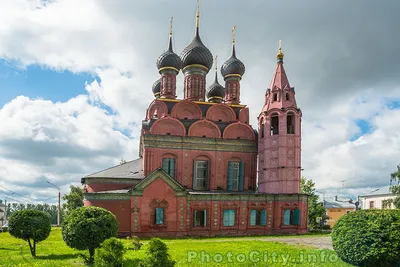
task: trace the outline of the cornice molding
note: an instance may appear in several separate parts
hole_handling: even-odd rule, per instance
[[[162,135],[146,135],[145,133],[142,137],[144,148],[164,148],[173,149],[196,150],[219,151],[234,152],[257,153],[257,141],[255,140],[253,141],[241,139],[240,140],[232,139],[221,139],[209,138],[180,136]]]

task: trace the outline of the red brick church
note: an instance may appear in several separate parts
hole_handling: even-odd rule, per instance
[[[156,64],[161,77],[153,86],[154,99],[146,111],[141,130],[139,158],[105,170],[83,177],[85,206],[98,206],[110,210],[119,220],[119,235],[156,236],[207,236],[230,235],[255,235],[285,233],[307,233],[307,195],[300,194],[301,150],[301,112],[296,103],[294,88],[290,86],[283,64],[284,55],[280,47],[277,56],[277,65],[269,89],[264,93],[265,101],[258,118],[258,132],[249,123],[249,108],[240,102],[241,90],[240,82],[245,72],[245,66],[236,56],[234,35],[231,56],[220,69],[225,85],[219,84],[217,66],[214,83],[206,89],[206,76],[213,67],[213,55],[202,42],[199,32],[199,12],[197,12],[195,34],[192,41],[179,56],[173,52],[171,29],[168,49],[158,59]],[[181,71],[184,76],[184,99],[176,99],[176,77]]]

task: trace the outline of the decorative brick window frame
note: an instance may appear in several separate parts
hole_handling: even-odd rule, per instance
[[[150,223],[150,228],[156,229],[160,229],[167,228],[166,218],[167,219],[166,213],[167,215],[168,202],[165,200],[153,199],[149,205],[152,210],[150,214],[150,219],[151,225]],[[162,224],[157,224],[155,223],[156,215],[156,208],[163,208],[164,210],[164,214],[163,212],[164,218],[164,223]]]
[[[265,203],[261,203],[258,205],[255,203],[250,203],[247,208],[248,212],[247,227],[250,229],[260,229],[267,228],[268,220],[268,211],[267,206]],[[263,210],[266,210],[266,225],[253,225],[255,226],[250,225],[250,220],[251,210],[256,210],[260,212]]]
[[[226,230],[233,229],[239,229],[240,216],[239,211],[240,210],[238,205],[233,203],[234,204],[225,203],[221,205],[220,206],[220,229],[223,230],[228,229]],[[235,221],[234,226],[224,226],[223,222],[224,216],[224,210],[234,210],[235,212]]]
[[[211,217],[212,213],[211,207],[207,206],[195,205],[191,207],[190,212],[190,220],[191,224],[190,229],[193,230],[210,230],[211,228]],[[203,211],[206,210],[206,227],[198,226],[194,226],[194,220],[195,220],[194,216],[194,212],[197,211]]]
[[[301,216],[301,213],[302,209],[301,211],[299,204],[298,206],[298,203],[284,203],[286,204],[281,207],[281,218],[280,227],[283,229],[295,229],[300,228],[301,224],[301,219],[302,218],[300,217],[300,221],[299,225],[284,225],[284,210],[290,210],[294,212],[294,210],[299,209],[300,211],[300,216]]]

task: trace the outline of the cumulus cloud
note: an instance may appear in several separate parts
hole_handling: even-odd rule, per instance
[[[58,104],[46,99],[33,99],[17,96],[0,110],[0,185],[8,184],[27,194],[48,194],[44,181],[49,179],[60,183],[66,193],[68,183],[78,182],[81,176],[117,163],[119,158],[132,159],[137,156],[139,129],[147,106],[152,99],[151,86],[159,76],[155,67],[155,59],[167,46],[169,16],[174,16],[174,49],[178,54],[193,38],[195,5],[189,1],[69,0],[48,1],[36,0],[14,0],[3,2],[0,11],[0,58],[17,62],[20,69],[33,64],[56,70],[92,73],[97,79],[82,85],[88,93]],[[263,97],[274,71],[277,40],[283,39],[285,66],[291,85],[295,86],[297,101],[303,112],[303,159],[304,175],[316,181],[318,188],[332,194],[340,193],[353,195],[388,183],[388,176],[399,160],[399,125],[394,123],[399,110],[387,108],[388,102],[400,99],[399,88],[399,71],[397,45],[400,41],[396,26],[400,22],[396,13],[400,3],[392,1],[383,5],[373,1],[336,1],[328,3],[309,1],[282,3],[259,1],[243,2],[234,0],[228,7],[224,1],[202,4],[200,31],[203,41],[222,62],[230,57],[231,27],[237,25],[236,43],[238,56],[247,66],[242,82],[242,102],[249,106],[253,127],[263,103]],[[364,120],[371,124],[370,132],[362,136],[357,120]],[[178,97],[183,97],[183,78],[181,73],[178,77]],[[209,75],[208,80],[210,85],[214,75]],[[39,188],[33,192],[29,188]]]
[[[39,184],[46,185],[47,179],[65,188],[72,182],[79,183],[79,178],[106,166],[111,166],[117,163],[121,157],[130,157],[137,153],[136,140],[129,138],[116,129],[115,117],[109,114],[105,110],[89,104],[88,97],[82,95],[63,103],[54,103],[50,101],[38,99],[34,100],[21,96],[14,99],[0,110],[0,120],[2,124],[0,131],[0,177],[3,185],[13,185],[19,187],[30,186],[19,191],[28,194],[35,194],[39,193],[30,191],[31,186]]]

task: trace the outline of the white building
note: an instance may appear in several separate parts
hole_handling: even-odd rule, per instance
[[[6,207],[2,202],[0,199],[0,225],[2,225],[6,222],[5,219],[5,213]]]
[[[379,189],[373,192],[360,196],[360,200],[362,200],[362,209],[371,209],[373,208],[378,209],[382,209],[386,200],[393,199],[393,201],[396,197],[392,192],[391,194],[390,187],[388,186]],[[393,203],[389,203],[386,207],[387,208],[393,209],[394,208],[394,204]]]

